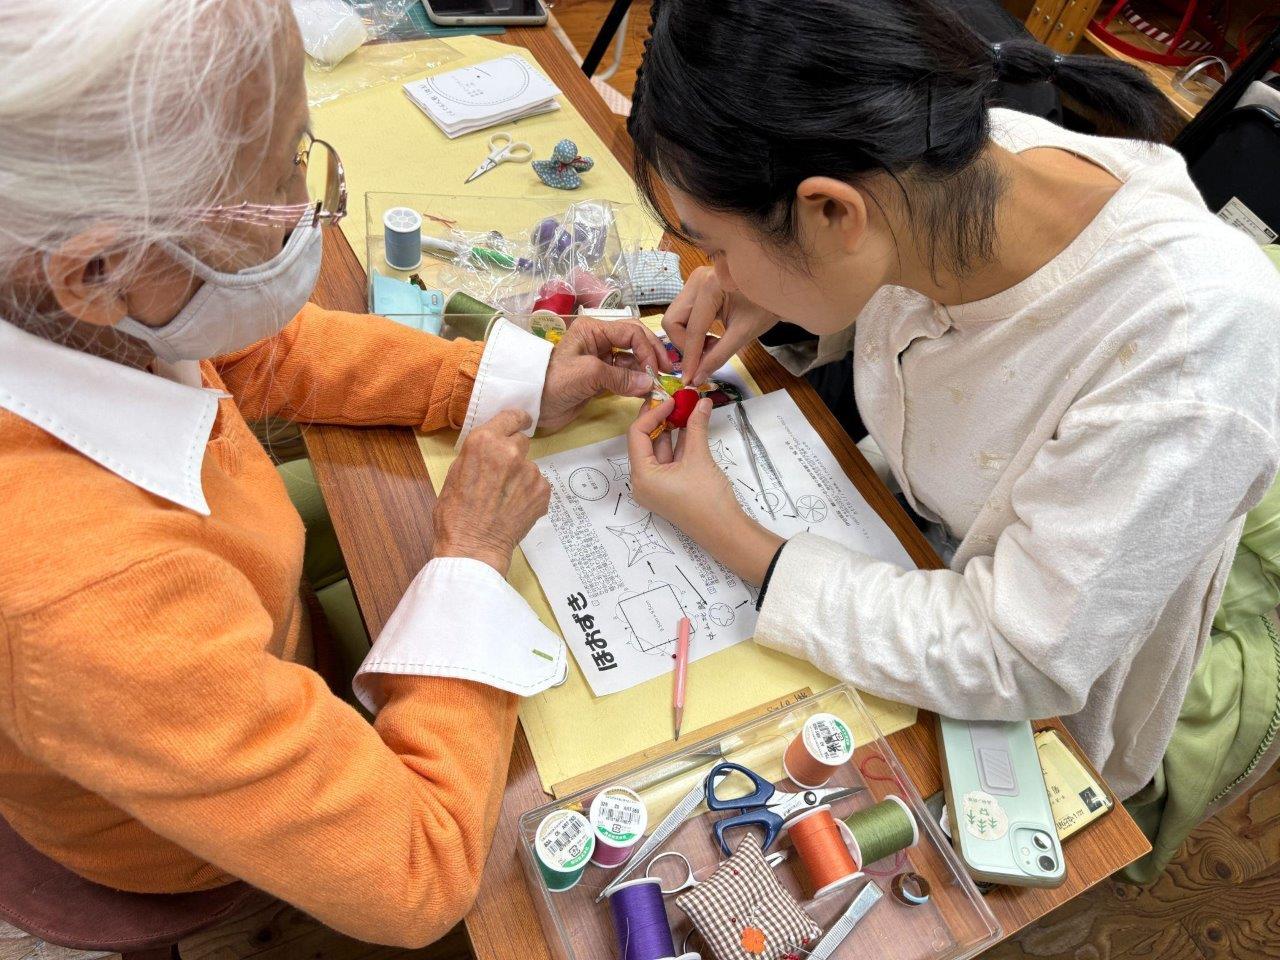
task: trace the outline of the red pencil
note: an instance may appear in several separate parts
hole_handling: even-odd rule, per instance
[[[691,624],[689,618],[685,617],[679,621],[673,691],[673,701],[675,740],[679,739],[681,730],[685,698]]]

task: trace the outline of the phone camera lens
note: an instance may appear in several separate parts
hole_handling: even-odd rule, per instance
[[[1050,845],[1047,839],[1041,834],[1034,834],[1032,839],[1035,846],[1042,851],[1046,851],[1050,849]]]
[[[1053,858],[1047,855],[1043,855],[1039,857],[1038,862],[1041,869],[1047,872],[1052,871],[1055,869],[1056,864]]]

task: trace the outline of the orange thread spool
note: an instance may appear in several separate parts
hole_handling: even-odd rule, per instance
[[[855,745],[850,727],[838,717],[824,712],[807,718],[801,730],[787,747],[783,759],[783,770],[793,782],[804,788],[816,789],[825,785],[840,767],[849,762],[853,754]]]
[[[787,823],[788,834],[804,865],[814,888],[814,899],[820,898],[848,886],[859,876],[860,865],[850,847],[851,834],[847,841],[840,824],[832,817],[830,805],[822,805],[795,818]]]

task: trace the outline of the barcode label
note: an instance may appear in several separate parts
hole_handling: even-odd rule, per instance
[[[577,842],[584,836],[585,832],[582,825],[582,821],[577,818],[568,818],[553,829],[546,842],[548,850],[553,854],[557,854],[567,849]]]
[[[846,724],[836,717],[826,714],[821,714],[809,719],[804,728],[804,739],[812,755],[826,763],[840,763],[846,761],[852,753],[853,745],[852,736]]]
[[[628,801],[616,801],[606,800],[600,807],[603,820],[618,827],[624,827],[631,826],[639,822],[641,818],[640,810],[632,803]]]

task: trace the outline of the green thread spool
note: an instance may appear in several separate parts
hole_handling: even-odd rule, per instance
[[[445,319],[452,329],[467,339],[481,340],[485,338],[494,319],[500,312],[496,308],[484,303],[462,291],[456,291],[447,301],[445,307]]]
[[[567,328],[563,318],[549,310],[536,310],[529,317],[530,332],[543,339],[547,339],[556,342],[563,336]]]
[[[585,816],[575,811],[563,809],[554,811],[542,820],[537,829],[534,840],[534,852],[539,871],[548,889],[554,892],[567,891],[578,883],[595,849],[595,839],[591,825]]]
[[[870,807],[855,812],[843,820],[852,832],[861,856],[859,864],[864,867],[901,851],[915,846],[919,838],[917,823],[906,803],[897,795],[889,794],[885,799]]]

